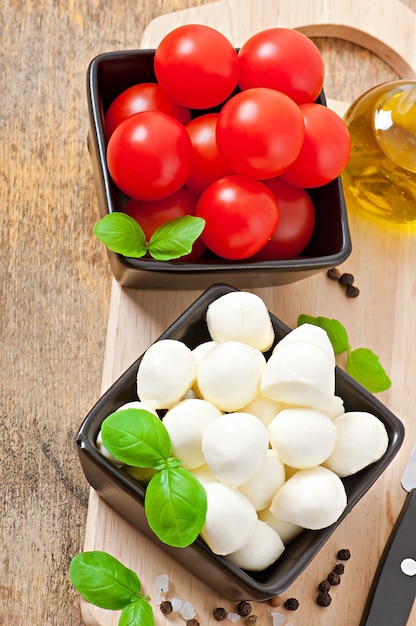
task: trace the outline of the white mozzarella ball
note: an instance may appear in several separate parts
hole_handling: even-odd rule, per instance
[[[209,483],[214,482],[219,482],[210,469],[206,463],[190,471],[199,481],[204,487]]]
[[[289,543],[296,537],[305,529],[297,525],[277,519],[271,512],[269,508],[263,510],[258,512],[258,518],[263,521],[268,523],[278,534],[286,546]]]
[[[157,414],[156,410],[146,403],[141,401],[132,401],[124,404],[117,409],[118,410],[135,409],[144,410],[153,414],[157,416]]]
[[[273,499],[270,509],[273,515],[279,519],[305,528],[315,530],[324,528],[336,522],[344,511],[347,504],[347,497],[344,486],[340,478],[333,471],[321,466],[308,469],[300,470],[284,483]]]
[[[285,464],[295,468],[304,469],[320,465],[329,457],[335,445],[336,433],[336,426],[329,416],[317,410],[306,408],[283,409],[268,426],[268,431],[271,445],[276,453]]]
[[[300,341],[303,343],[311,343],[323,349],[331,359],[335,367],[335,356],[332,344],[326,331],[322,328],[312,324],[304,323],[292,330],[276,344],[273,352],[275,352],[288,343],[295,341]]]
[[[196,378],[197,365],[192,351],[181,341],[166,339],[155,342],[145,353],[138,368],[137,379],[137,392],[140,399],[155,409],[168,409],[182,399],[192,386]]]
[[[200,533],[202,538],[214,553],[220,555],[226,555],[243,547],[255,531],[257,520],[257,515],[253,506],[239,491],[219,482],[212,482],[205,485],[207,497],[207,511],[205,523]]]
[[[253,415],[244,413],[229,413],[219,416],[207,426],[202,438],[202,451],[206,462],[216,477],[223,482],[233,487],[238,487],[254,476],[265,459],[269,444],[267,431],[263,424]]]
[[[273,343],[275,335],[269,312],[263,300],[255,294],[248,292],[238,291],[225,294],[210,304],[207,310],[206,321],[212,339],[220,343],[227,341],[239,341],[247,344],[263,352],[269,349]]]
[[[172,445],[172,455],[182,461],[183,466],[187,469],[193,469],[205,463],[204,456],[201,449],[202,443],[202,436],[207,426],[216,418],[222,414],[220,410],[212,404],[202,399],[184,399],[167,411],[163,419],[163,423],[168,431]]]
[[[192,352],[195,358],[196,363],[198,368],[199,364],[205,355],[218,344],[213,341],[207,341],[200,344],[193,349]],[[197,375],[191,391],[195,395],[193,396],[201,398],[201,393],[198,386],[197,381]]]
[[[334,419],[345,412],[344,402],[342,398],[336,395],[328,396],[328,403],[322,405],[321,410],[327,414],[332,419]]]
[[[319,408],[328,404],[328,398],[334,395],[335,389],[335,371],[333,361],[324,350],[315,344],[298,341],[287,343],[274,353],[267,362],[263,373],[260,390],[261,394],[273,400],[284,403]]]
[[[190,388],[183,397],[182,400],[200,398],[199,394],[195,391],[194,387]],[[176,406],[175,404],[174,406]]]
[[[258,350],[240,342],[230,341],[216,346],[205,355],[198,366],[197,375],[197,384],[202,397],[215,405],[221,410],[230,412],[239,410],[254,399],[259,391],[260,382],[266,363],[264,355]]]
[[[192,351],[194,355],[197,364],[198,366],[200,362],[205,355],[218,344],[214,341],[207,341],[202,343],[195,347]]]
[[[281,539],[276,531],[264,521],[258,520],[256,526],[255,530],[246,544],[238,550],[227,556],[227,559],[242,569],[252,571],[261,571],[267,568],[279,558],[284,551],[285,547]]]
[[[265,457],[260,467],[253,477],[239,487],[239,489],[251,502],[257,511],[259,511],[269,506],[275,494],[285,481],[285,467],[282,461],[278,457],[274,450],[268,449]]]
[[[384,424],[375,416],[367,412],[347,412],[333,420],[337,431],[334,449],[324,465],[342,477],[348,476],[357,472],[380,459],[388,448],[388,435]]]
[[[250,413],[256,416],[267,427],[272,420],[286,405],[267,398],[259,394],[248,404],[240,409],[243,412]]]

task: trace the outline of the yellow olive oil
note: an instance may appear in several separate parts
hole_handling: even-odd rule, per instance
[[[399,80],[379,85],[371,89],[358,98],[347,110],[344,119],[351,136],[351,154],[349,162],[341,176],[347,204],[349,196],[354,204],[376,217],[399,223],[416,222],[416,81]]]

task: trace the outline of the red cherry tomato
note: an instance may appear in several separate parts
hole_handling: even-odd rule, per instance
[[[183,186],[191,170],[193,154],[192,144],[188,134],[182,124],[172,117],[160,112],[140,112],[126,119],[115,129],[109,141],[107,151],[107,162],[109,171],[115,183],[127,196],[141,200],[155,200],[169,196]]]
[[[190,137],[194,151],[194,158],[191,172],[186,182],[185,187],[194,193],[199,195],[214,181],[222,177],[233,173],[230,167],[219,151],[216,140],[216,128],[218,117],[218,113],[211,113],[197,117],[187,124],[186,129]]]
[[[137,221],[143,230],[148,242],[156,229],[163,224],[174,219],[189,215],[194,216],[198,199],[196,196],[185,189],[181,188],[173,194],[164,199],[152,201],[141,201],[130,199],[122,211]],[[207,248],[200,237],[193,243],[193,248],[191,253],[180,259],[190,261],[198,259]]]
[[[282,178],[288,183],[306,188],[312,188],[324,185],[337,177],[342,171],[349,160],[351,145],[349,132],[344,122],[335,112],[320,104],[310,103],[299,106],[305,121],[305,138],[301,151],[292,165],[282,174]]]
[[[154,68],[157,80],[169,96],[184,106],[196,109],[210,108],[218,105],[231,95],[237,84],[239,72],[239,64],[236,50],[225,36],[213,28],[199,24],[192,24],[178,27],[166,35],[162,40],[155,51]]]
[[[271,190],[277,201],[279,212],[279,222],[270,240],[253,256],[257,259],[266,260],[296,258],[305,248],[312,237],[315,221],[315,212],[313,203],[309,195],[304,189],[290,185],[279,178],[274,178],[263,182]]]
[[[172,116],[184,125],[188,123],[191,119],[191,115],[189,109],[172,100],[157,83],[140,83],[132,86],[125,90],[115,98],[110,105],[105,116],[105,125],[107,140],[110,137],[116,127],[125,119],[136,113],[146,111],[160,111]]]
[[[271,178],[277,176],[291,165],[299,154],[304,139],[304,121],[298,106],[286,95],[277,91],[265,88],[252,88],[237,94],[225,103],[219,114],[217,125],[217,142],[220,151],[233,170],[241,175],[259,179]]]
[[[271,192],[261,182],[236,175],[232,175],[220,179],[211,184],[202,194],[197,204],[196,215],[205,219],[205,226],[201,236],[207,247],[214,253],[223,258],[233,260],[248,258],[257,252],[267,241],[274,231],[278,222],[278,210],[276,201]]]
[[[265,87],[275,89],[286,94],[299,104],[315,101],[322,89],[324,77],[324,63],[318,48],[310,39],[298,31],[285,28],[272,28],[257,33],[247,40],[239,51],[240,69],[239,85],[242,90],[254,87]]]

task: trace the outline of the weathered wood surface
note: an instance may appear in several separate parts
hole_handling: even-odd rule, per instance
[[[117,517],[111,523],[88,506],[89,490],[77,460],[74,439],[81,421],[102,391],[199,293],[164,293],[162,305],[159,293],[122,291],[112,281],[105,253],[91,235],[98,213],[86,143],[87,126],[85,75],[88,62],[101,52],[139,47],[146,27],[158,16],[202,4],[194,0],[175,0],[110,3],[103,0],[62,2],[53,0],[1,2],[0,21],[0,114],[1,290],[0,415],[2,442],[0,449],[1,484],[0,547],[0,624],[48,626],[84,624],[79,597],[68,581],[69,561],[88,542],[94,546],[98,535],[91,536],[86,514],[105,521],[104,536],[111,541],[117,536],[119,555],[134,564],[131,547],[139,542],[136,533],[118,536],[121,522]],[[368,345],[377,352],[393,377],[393,388],[381,397],[408,425],[408,437],[397,459],[292,590],[307,609],[290,617],[295,624],[316,624],[312,611],[313,583],[323,578],[333,559],[334,547],[348,545],[355,554],[330,613],[319,614],[319,624],[355,625],[383,543],[404,498],[397,484],[414,433],[411,385],[416,371],[409,333],[415,326],[415,250],[407,236],[366,227],[358,216],[350,215],[355,249],[345,268],[354,273],[362,292],[358,299],[350,302],[322,276],[290,286],[261,292],[271,310],[292,326],[299,311],[333,316],[345,322],[355,346]],[[327,65],[326,90],[328,97],[349,102],[373,84],[397,77],[397,71],[364,48],[338,39],[316,38]],[[175,591],[183,596],[192,591],[200,601],[201,624],[208,626],[210,609],[218,600],[188,576],[178,575]],[[91,624],[114,624],[115,614],[91,614]],[[158,562],[145,575],[146,586],[159,571]],[[130,327],[135,327],[137,346],[125,338]],[[416,11],[416,0],[408,0],[404,6]],[[408,24],[398,24],[406,34]],[[165,623],[157,614],[157,626]]]

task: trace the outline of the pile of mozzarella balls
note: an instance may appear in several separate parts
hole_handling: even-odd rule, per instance
[[[141,408],[153,411],[167,409],[163,420],[172,442],[172,454],[200,480],[206,490],[208,505],[206,520],[201,536],[215,554],[224,556],[240,568],[260,572],[280,557],[287,543],[305,529],[322,529],[337,521],[347,506],[347,495],[341,478],[354,474],[380,458],[388,447],[388,436],[384,425],[375,415],[365,412],[346,412],[341,398],[335,394],[335,355],[326,331],[314,325],[304,324],[289,333],[276,344],[267,361],[264,354],[271,349],[276,339],[268,310],[263,300],[250,292],[237,291],[224,294],[208,306],[206,320],[211,339],[192,350],[180,341],[166,339],[157,341],[146,351],[138,369],[137,390]]]

